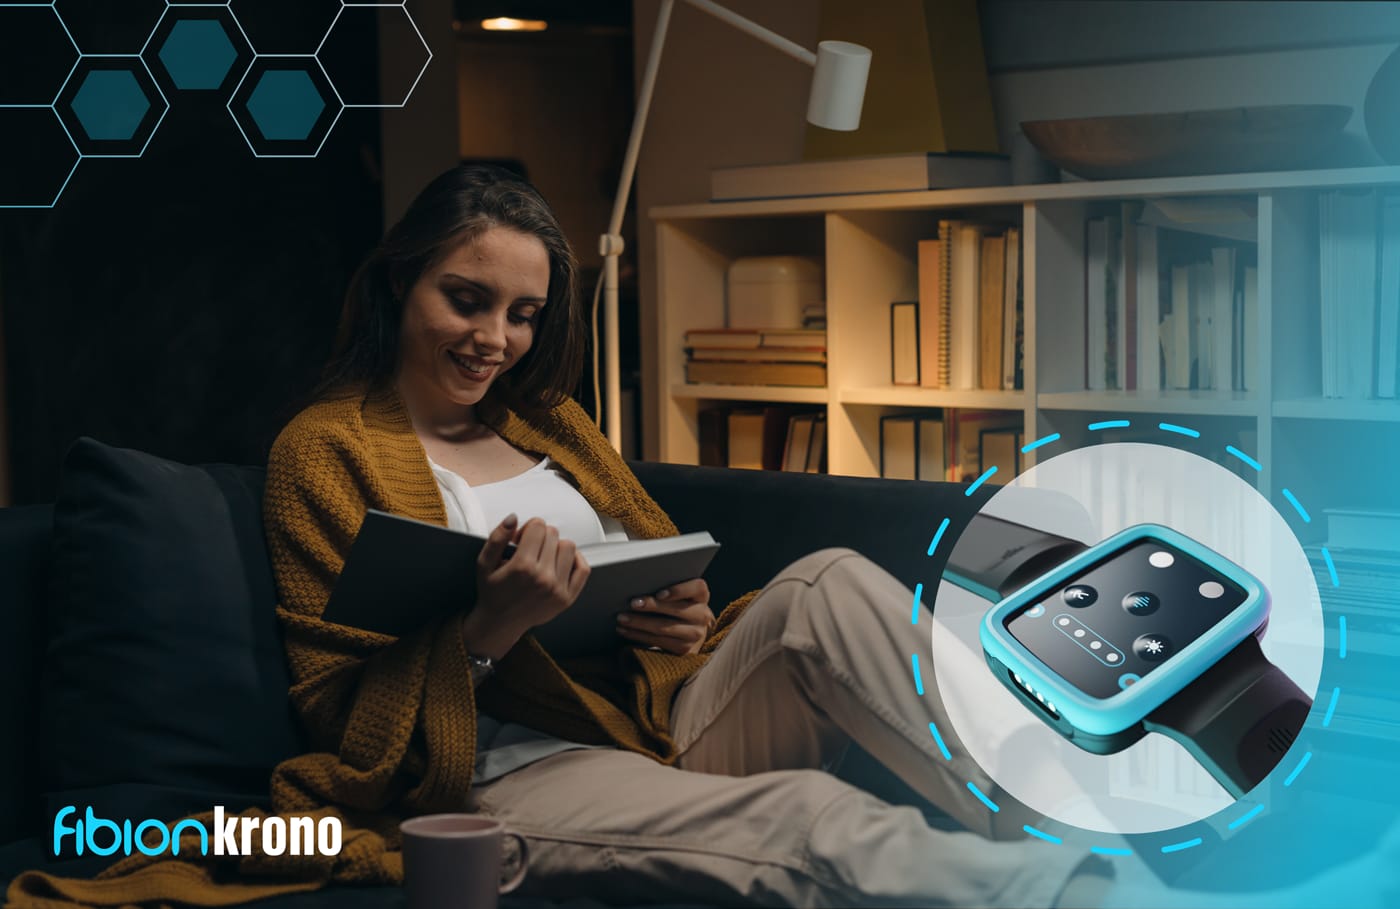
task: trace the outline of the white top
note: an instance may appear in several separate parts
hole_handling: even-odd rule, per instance
[[[521,525],[535,516],[558,528],[561,537],[581,545],[629,538],[618,520],[598,513],[547,456],[525,472],[498,482],[471,486],[460,475],[428,459],[440,492],[451,529],[486,537],[508,513],[515,512]],[[477,711],[477,743],[474,783],[483,783],[551,755],[567,750],[594,747],[564,740],[520,724],[504,723]]]

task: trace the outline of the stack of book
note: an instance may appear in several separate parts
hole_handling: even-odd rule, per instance
[[[738,406],[718,407],[700,411],[698,421],[700,465],[799,472],[825,472],[826,415],[824,411],[790,405]]]
[[[1400,196],[1369,191],[1334,191],[1319,195],[1319,211],[1322,396],[1348,399],[1395,398],[1397,389],[1397,353],[1400,349]]]
[[[826,334],[824,329],[731,329],[687,330],[684,341],[687,356],[686,367],[686,382],[751,385],[826,386]]]
[[[938,236],[918,243],[918,383],[927,388],[1011,390],[1022,387],[1023,319],[1020,228],[944,219],[939,225]],[[905,363],[907,359],[896,338],[893,358]],[[907,365],[898,374],[908,375]],[[903,379],[896,384],[915,384]]]
[[[1153,391],[1167,389],[1245,391],[1254,389],[1259,338],[1256,245],[1243,238],[1253,229],[1239,230],[1233,220],[1215,234],[1197,222],[1175,223],[1156,208],[1144,210],[1137,203],[1124,203],[1119,213],[1090,219],[1085,224],[1084,288],[1084,387],[1089,390]],[[1176,213],[1180,217],[1206,217],[1195,210]]]

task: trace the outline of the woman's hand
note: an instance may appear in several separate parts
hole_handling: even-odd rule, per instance
[[[709,607],[710,592],[704,579],[697,578],[676,584],[651,596],[636,597],[629,603],[629,610],[619,615],[617,627],[621,635],[641,645],[658,647],[675,654],[692,654],[698,651],[714,627],[715,617]]]
[[[534,517],[517,530],[517,517],[512,513],[491,532],[478,558],[476,607],[463,619],[463,635],[473,652],[496,659],[503,657],[519,638],[530,629],[548,621],[573,604],[589,576],[590,568],[572,541],[559,538],[557,529]],[[507,558],[507,544],[514,541],[515,552]]]

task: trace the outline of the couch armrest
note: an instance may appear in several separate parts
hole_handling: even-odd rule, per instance
[[[0,787],[0,845],[31,836],[39,820],[39,789],[36,745],[38,738],[38,677],[45,640],[44,616],[47,602],[53,510],[51,504],[0,509],[0,670],[4,693],[0,705]]]
[[[921,582],[931,586],[941,575],[952,540],[997,488],[985,487],[968,497],[964,485],[940,482],[920,482],[636,462],[629,463],[643,485],[684,532],[707,530],[723,545],[706,575],[717,607],[765,583],[781,569],[803,555],[827,547],[847,547],[862,553],[912,588]],[[945,540],[931,558],[925,552],[944,517],[951,519]]]

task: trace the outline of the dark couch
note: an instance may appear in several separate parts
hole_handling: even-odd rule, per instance
[[[93,805],[101,817],[165,819],[223,804],[230,810],[265,802],[269,769],[299,749],[299,735],[286,696],[288,678],[273,610],[275,593],[260,526],[261,469],[227,465],[187,466],[84,439],[66,457],[59,496],[53,505],[0,509],[0,671],[5,679],[0,718],[0,881],[34,866],[62,875],[92,875],[111,859],[89,856],[49,862],[45,855],[53,812],[63,805]],[[641,482],[684,531],[707,529],[724,544],[707,575],[716,605],[761,585],[787,563],[820,547],[847,546],[866,554],[909,585],[937,581],[948,546],[929,557],[925,549],[942,518],[951,518],[950,541],[991,490],[969,497],[956,485],[704,468],[637,462],[632,465]],[[279,907],[400,905],[403,897],[396,888],[301,895],[263,903]],[[843,765],[842,773],[891,799],[908,794],[857,751]],[[507,899],[505,905],[532,906],[530,899]]]

